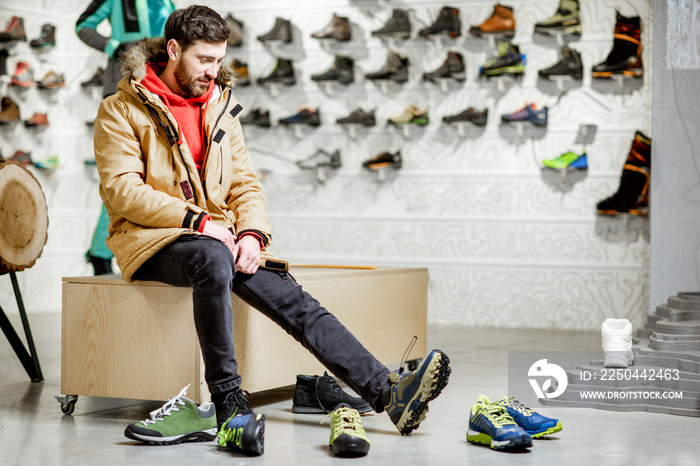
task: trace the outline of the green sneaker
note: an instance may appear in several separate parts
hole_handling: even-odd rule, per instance
[[[495,450],[518,450],[527,448],[532,446],[532,437],[514,421],[505,406],[491,402],[486,396],[480,395],[477,402],[471,409],[466,437],[469,443],[486,445]]]
[[[565,153],[554,159],[543,160],[542,162],[545,167],[555,169],[588,169],[587,159],[587,155],[584,151],[580,156],[571,151],[566,153]]]
[[[125,430],[125,436],[130,439],[153,445],[169,445],[176,444],[186,441],[212,441],[216,436],[216,412],[213,404],[207,402],[198,407],[190,400],[183,396],[187,393],[188,385],[177,396],[172,398],[158,410],[151,412],[151,418],[129,425]]]
[[[258,456],[263,454],[264,450],[265,415],[253,413],[241,415],[237,415],[237,408],[233,414],[221,427],[218,433],[218,440],[220,445],[229,450],[234,452],[241,453],[251,456]]]
[[[339,403],[329,415],[331,418],[331,431],[329,444],[335,456],[346,457],[358,457],[365,456],[368,452],[370,447],[370,443],[367,438],[361,421],[359,412],[345,403]]]
[[[449,358],[441,350],[433,350],[426,358],[420,368],[415,371],[404,374],[400,372],[392,372],[389,379],[392,383],[390,403],[384,408],[401,434],[406,435],[417,429],[428,411],[428,403],[438,396],[442,390],[447,384],[451,369],[449,365]]]
[[[501,399],[491,403],[505,407],[517,425],[524,429],[533,438],[538,438],[558,432],[562,430],[562,424],[560,420],[544,416],[527,407],[511,396],[506,396]]]

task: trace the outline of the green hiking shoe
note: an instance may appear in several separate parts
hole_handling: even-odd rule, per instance
[[[587,156],[585,152],[580,155],[578,155],[571,151],[565,153],[554,159],[542,160],[543,165],[548,168],[557,169],[588,169]]]
[[[358,457],[365,456],[368,452],[370,447],[370,443],[367,438],[361,421],[359,412],[345,403],[340,403],[336,407],[329,415],[331,418],[331,431],[329,445],[335,456],[346,457]]]
[[[426,358],[421,366],[415,371],[404,374],[400,372],[394,372],[390,373],[389,379],[392,384],[389,404],[384,408],[402,435],[406,435],[418,428],[428,411],[428,403],[438,396],[442,390],[447,384],[451,369],[449,365],[449,359],[446,354],[439,350],[433,350]]]
[[[420,109],[413,105],[411,105],[401,114],[388,119],[388,124],[397,125],[414,124],[418,126],[426,126],[429,122],[427,109]]]
[[[219,444],[228,450],[252,456],[258,456],[263,454],[264,450],[265,415],[253,413],[241,415],[237,415],[238,410],[236,409],[233,414],[221,427],[218,433],[218,438]]]
[[[130,439],[153,445],[169,445],[176,444],[186,441],[212,441],[216,436],[216,413],[214,405],[208,402],[198,407],[190,400],[183,396],[187,393],[188,385],[177,396],[172,398],[158,410],[151,412],[151,418],[129,425],[125,430],[125,436]]]
[[[535,26],[535,33],[549,35],[559,33],[563,33],[575,35],[581,35],[582,29],[580,15],[580,8],[578,0],[560,0],[559,6],[556,12],[551,17],[539,22]]]

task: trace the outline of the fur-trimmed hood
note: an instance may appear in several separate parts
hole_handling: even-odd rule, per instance
[[[146,38],[139,41],[126,52],[122,59],[121,69],[123,77],[140,82],[146,75],[146,63],[162,63],[168,60],[166,49],[166,43],[164,38]],[[236,76],[233,70],[227,64],[222,63],[219,69],[215,82],[222,86],[234,87],[236,82]]]

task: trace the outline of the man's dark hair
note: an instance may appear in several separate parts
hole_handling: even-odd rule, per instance
[[[200,5],[193,5],[186,8],[175,10],[167,19],[164,29],[164,35],[166,43],[171,39],[175,39],[184,51],[196,41],[199,40],[209,43],[219,43],[227,40],[229,35],[229,28],[224,19],[215,11],[208,7]]]

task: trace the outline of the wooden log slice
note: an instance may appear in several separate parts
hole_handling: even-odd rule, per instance
[[[32,266],[40,256],[47,240],[48,220],[48,214],[45,197],[39,183],[32,173],[16,162],[3,159],[0,163],[0,273],[6,273],[10,271],[20,271]]]

